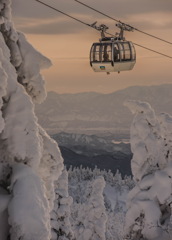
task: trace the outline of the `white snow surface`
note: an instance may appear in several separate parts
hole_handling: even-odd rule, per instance
[[[11,14],[11,0],[0,0],[0,22],[1,26],[0,39],[0,140],[0,184],[3,191],[0,191],[0,240],[7,240],[7,236],[12,240],[16,240],[20,239],[27,240],[50,240],[50,212],[53,207],[54,195],[54,181],[58,179],[63,169],[63,160],[58,146],[46,133],[39,125],[34,112],[34,103],[40,103],[46,98],[45,82],[40,72],[41,68],[46,68],[51,65],[51,61],[45,57],[30,45],[24,35],[16,31],[13,25]]]
[[[62,240],[69,240],[74,239],[73,235],[73,231],[72,231],[70,219],[71,213],[71,206],[73,202],[73,200],[71,196],[69,196],[68,189],[68,173],[66,169],[64,169],[61,175],[58,180],[55,184],[55,195],[54,208],[52,212],[51,213],[51,222],[52,232],[52,236],[51,240],[61,239]]]
[[[145,174],[151,172],[156,166],[156,164],[162,165],[162,159],[161,155],[162,149],[162,139],[160,135],[160,127],[154,111],[148,103],[137,101],[129,101],[124,104],[135,114],[132,125],[131,124],[130,139],[131,149],[133,153],[132,164],[131,163],[132,171],[133,175],[136,180],[140,180]]]
[[[22,59],[22,62],[18,70],[19,81],[25,86],[27,93],[31,96],[33,101],[37,103],[41,103],[45,99],[46,95],[45,86],[45,82],[41,74],[40,73],[40,69],[48,68],[52,65],[51,64],[50,60],[44,56],[35,49],[33,47],[27,40],[24,35],[25,34],[19,33],[18,34],[18,44]]]
[[[105,186],[105,182],[103,177],[99,176],[91,182],[89,182],[86,190],[87,202],[84,203],[82,207],[82,211],[81,211],[79,216],[78,217],[78,226],[75,226],[74,233],[75,231],[75,238],[79,240],[89,240],[94,239],[101,240],[105,240],[106,227],[107,217],[105,207],[104,205],[103,190]]]
[[[2,240],[6,240],[8,235],[9,230],[8,221],[8,216],[7,209],[10,199],[11,199],[11,195],[5,190],[1,187],[0,188],[0,239]]]
[[[12,227],[10,231],[11,231],[11,240],[23,239],[28,240],[46,240],[50,239],[50,229],[49,220],[50,218],[49,213],[48,202],[45,195],[45,191],[43,182],[41,180],[33,170],[33,169],[26,165],[21,163],[13,165],[11,184],[10,188],[12,189],[12,193],[13,197],[10,202],[8,207],[9,217],[9,223]]]
[[[136,186],[131,191],[128,196],[127,205],[128,210],[126,216],[125,233],[126,231],[126,239],[139,240],[143,239],[152,240],[172,240],[172,233],[171,229],[172,225],[171,217],[172,201],[172,133],[172,117],[165,113],[160,114],[160,116],[156,116],[154,111],[148,103],[144,103],[137,101],[128,101],[126,104],[135,115],[131,128],[131,148],[133,153],[133,157],[131,162],[133,175],[135,180]]]
[[[115,209],[119,208],[123,209],[124,213],[126,210],[126,203],[127,195],[129,191],[129,188],[126,186],[125,188],[124,186],[122,190],[121,191],[118,187],[112,186],[108,184],[107,183],[104,189],[104,195],[106,196],[107,200],[109,203],[111,207],[112,211],[115,211]]]
[[[129,191],[133,186],[133,182],[131,178],[127,177],[124,179],[122,179],[121,175],[118,171],[114,176],[111,171],[101,171],[100,169],[96,168],[92,170],[88,168],[84,168],[80,167],[80,168],[69,169],[68,173],[69,175],[69,194],[73,197],[73,202],[71,206],[71,221],[72,227],[74,234],[75,239],[79,239],[83,240],[84,238],[88,240],[100,239],[113,240],[123,240],[124,231],[123,231],[125,215],[126,211],[126,196]],[[96,236],[97,224],[102,227],[97,229],[100,230],[101,228],[101,235],[97,234]],[[99,219],[99,223],[97,222],[97,218]]]
[[[6,90],[5,101],[7,102],[4,108],[3,112],[3,116],[5,124],[5,126],[2,121],[2,126],[4,126],[3,130],[1,137],[4,141],[10,154],[20,161],[27,159],[28,164],[34,167],[38,167],[39,163],[39,159],[41,158],[41,150],[40,141],[38,133],[37,120],[35,115],[33,111],[34,109],[33,105],[29,97],[24,91],[23,87],[16,81],[17,77],[15,69],[10,62],[10,53],[4,41],[2,34],[0,34],[0,42],[1,50],[0,57],[1,63],[7,79]]]
[[[61,174],[64,167],[63,160],[61,153],[57,144],[39,125],[39,133],[41,137],[42,141],[42,146],[43,151],[42,152],[42,156],[39,167],[39,171],[38,169],[40,175],[44,181],[46,189],[46,194],[49,201],[49,204],[50,212],[53,208],[55,196],[54,187],[54,182],[58,179]]]

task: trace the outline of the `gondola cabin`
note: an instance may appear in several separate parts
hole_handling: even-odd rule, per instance
[[[117,40],[113,38],[108,38],[106,37],[102,39],[97,43],[93,43],[93,44],[90,51],[90,64],[92,68],[95,72],[108,72],[106,73],[112,72],[116,72],[132,70],[136,62],[136,55],[134,46],[132,42],[123,40]]]

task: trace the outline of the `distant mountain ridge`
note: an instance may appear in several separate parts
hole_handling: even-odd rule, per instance
[[[114,139],[113,135],[106,137],[100,137],[93,135],[76,134],[64,133],[62,132],[57,134],[52,135],[52,138],[57,141],[61,151],[64,161],[65,166],[70,167],[70,166],[77,167],[81,165],[86,168],[87,167],[94,169],[96,165],[99,169],[104,170],[104,169],[108,171],[110,169],[114,174],[118,169],[124,178],[125,175],[131,175],[131,171],[130,162],[132,155],[130,148],[130,143],[119,142],[117,143],[112,140]]]
[[[101,133],[128,133],[132,120],[132,116],[128,109],[123,105],[126,100],[139,100],[149,102],[155,110],[156,113],[165,112],[172,114],[172,84],[163,84],[165,85],[153,86],[134,86],[108,94],[97,93],[93,92],[72,94],[60,94],[53,92],[49,92],[46,101],[42,104],[36,106],[36,113],[40,123],[51,135],[59,132],[68,132],[92,134]]]
[[[107,137],[99,137],[95,135],[75,134],[66,133],[60,132],[62,133],[55,134],[51,137],[57,141],[59,146],[62,146],[68,148],[77,153],[92,156],[100,155],[105,153],[109,153],[122,152],[127,155],[130,155],[131,153],[130,149],[129,142],[125,143],[121,141],[117,143],[118,142],[114,142],[115,136],[112,135]]]

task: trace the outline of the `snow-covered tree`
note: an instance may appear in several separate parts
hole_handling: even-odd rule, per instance
[[[54,182],[58,179],[61,174],[64,167],[62,156],[58,146],[56,142],[39,126],[39,132],[42,142],[43,146],[42,155],[38,171],[39,171],[39,174],[44,181],[44,182],[46,189],[46,195],[49,202],[49,205],[50,211],[53,209],[55,196],[54,186]]]
[[[128,101],[126,104],[135,115],[131,128],[131,148],[133,153],[132,166],[132,170],[136,185],[131,191],[128,196],[128,210],[126,216],[126,222],[125,227],[126,235],[126,239],[139,240],[143,239],[150,240],[168,240],[172,239],[172,210],[171,212],[172,204],[172,142],[172,118],[167,114],[161,114],[160,116],[156,116],[151,106],[147,103],[136,101]]]
[[[92,184],[92,188],[91,190],[90,197],[86,206],[86,212],[88,212],[88,216],[85,220],[84,223],[85,229],[83,234],[83,239],[92,239],[96,239],[105,240],[106,226],[107,219],[106,212],[105,208],[104,203],[103,191],[105,187],[105,182],[103,177],[101,176],[95,179]],[[89,234],[90,232],[90,238],[86,235]],[[85,238],[84,236],[85,234],[87,237]]]
[[[70,220],[71,211],[72,197],[69,196],[68,191],[68,175],[67,170],[63,170],[62,174],[61,175],[55,185],[55,195],[54,208],[51,214],[52,237],[52,240],[70,240],[74,239],[72,230]]]
[[[103,189],[103,195],[100,190],[100,195],[96,197],[97,199],[97,204],[100,197],[101,201],[103,196],[102,209],[105,209],[107,218],[105,229],[105,240],[123,240],[123,232],[124,222],[126,210],[126,197],[128,193],[133,187],[133,180],[129,177],[121,178],[121,174],[117,171],[115,175],[110,171],[102,171],[96,167],[96,168],[92,170],[87,168],[79,168],[71,168],[68,170],[69,180],[69,193],[73,199],[73,203],[71,207],[71,222],[74,235],[76,239],[83,239],[84,230],[87,223],[86,216],[89,222],[92,222],[91,230],[94,225],[94,218],[89,217],[89,211],[88,209],[92,207],[92,202],[91,198],[94,196],[93,191],[93,186],[96,179],[100,177],[105,179],[105,186]],[[90,236],[85,233],[85,237]]]
[[[125,214],[122,210],[119,211],[114,213],[113,211],[108,211],[107,214],[108,218],[107,222],[106,239],[107,240],[123,240],[123,228],[124,224]]]
[[[0,204],[2,204],[0,208],[0,221],[3,220],[0,224],[0,240],[17,240],[21,239],[26,240],[47,240],[51,238],[50,217],[50,212],[53,206],[54,196],[53,190],[54,188],[53,183],[60,175],[63,168],[63,160],[57,145],[45,132],[38,124],[34,111],[34,103],[40,103],[45,99],[46,95],[44,80],[40,73],[40,69],[51,66],[51,62],[30,45],[24,35],[16,31],[13,25],[11,15],[11,0],[0,0],[0,101]]]
[[[105,186],[105,182],[103,177],[101,176],[98,177],[92,181],[84,182],[85,195],[83,198],[81,203],[77,203],[76,205],[79,210],[76,215],[77,215],[76,223],[73,227],[76,240],[90,240],[94,239],[101,240],[105,240],[106,224],[107,220],[106,211],[104,203],[103,191]]]
[[[10,232],[10,239],[23,239],[30,240],[32,239],[39,240],[46,239],[44,240],[50,239],[50,224],[48,220],[49,219],[48,202],[45,195],[45,191],[44,187],[40,178],[33,169],[25,164],[21,163],[18,163],[13,166],[13,172],[9,188],[12,192],[11,200],[8,205],[8,210],[9,216],[8,220],[11,227]]]

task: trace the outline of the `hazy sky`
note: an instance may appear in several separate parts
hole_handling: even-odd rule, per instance
[[[61,93],[71,93],[93,91],[107,93],[111,92],[134,85],[153,85],[167,83],[172,83],[172,60],[135,46],[137,53],[137,63],[132,71],[117,73],[112,73],[108,75],[105,73],[94,73],[89,64],[89,53],[92,43],[98,41],[100,37],[98,32],[44,6],[33,0],[12,0],[12,11],[14,24],[17,30],[24,32],[31,44],[42,53],[51,59],[53,66],[49,69],[42,72],[46,81],[46,86],[48,91],[52,90]],[[160,37],[172,42],[172,0],[82,0],[82,1],[103,12],[113,17],[131,25],[141,30]],[[114,33],[119,30],[115,26],[115,22],[104,17],[80,5],[73,0],[44,0],[44,2],[90,24],[96,21],[100,24],[103,23],[109,27],[109,32]],[[136,43],[172,56],[172,45],[167,44],[155,39],[135,31],[126,33],[126,38]]]

